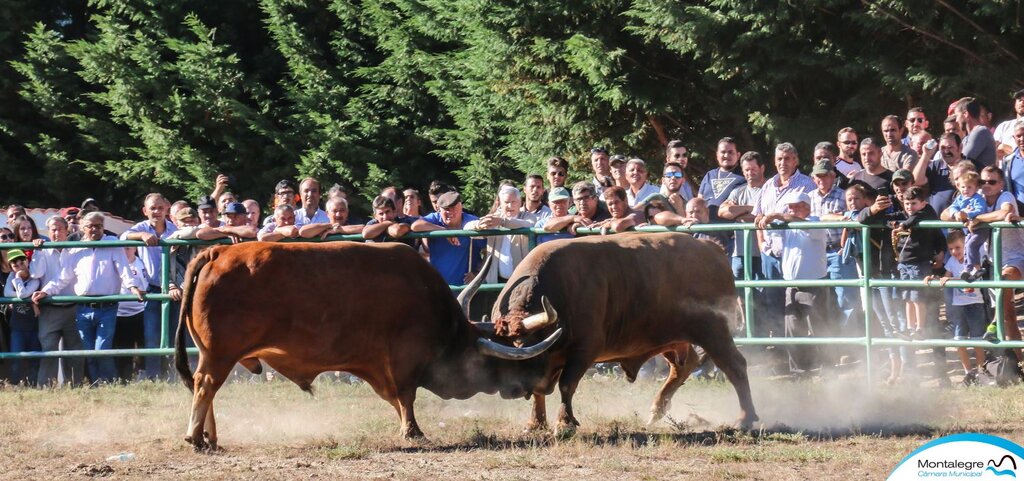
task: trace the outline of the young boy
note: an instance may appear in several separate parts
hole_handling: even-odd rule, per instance
[[[927,201],[927,194],[923,188],[915,186],[908,189],[903,193],[902,200],[907,216],[906,220],[897,224],[893,231],[893,244],[897,254],[897,265],[901,280],[923,280],[936,266],[941,266],[946,244],[940,230],[934,229],[914,228],[920,221],[931,220],[938,220],[937,214]],[[902,290],[902,299],[906,302],[907,330],[904,334],[914,339],[924,339],[924,326],[926,319],[926,292],[919,289],[910,288]]]
[[[10,347],[11,352],[28,352],[41,350],[38,334],[38,324],[39,308],[35,303],[26,304],[12,304],[9,320],[11,330]],[[27,256],[22,250],[12,249],[7,252],[7,259],[12,271],[9,276],[3,292],[6,297],[29,298],[34,291],[39,289],[39,280],[29,276],[29,264]],[[36,381],[39,367],[39,359],[23,360],[13,360],[10,370],[10,383],[15,384],[24,383],[32,385]],[[21,370],[25,363],[29,366],[27,370]]]
[[[983,196],[979,193],[980,183],[980,177],[978,173],[971,171],[965,171],[956,178],[956,185],[961,195],[955,199],[949,209],[954,219],[961,222],[967,223],[986,211],[986,203]],[[985,274],[981,266],[982,262],[982,246],[988,241],[990,234],[990,229],[972,229],[968,228],[965,242],[966,250],[966,263],[967,267],[961,274],[961,279],[971,282],[980,278]]]
[[[984,301],[981,291],[973,288],[952,288],[952,302],[946,306],[947,318],[954,327],[954,340],[980,339],[986,332],[986,319]],[[940,286],[944,286],[948,280],[958,278],[966,266],[964,254],[964,233],[959,230],[953,230],[945,237],[950,255],[945,264],[945,273],[941,277],[933,275],[925,277],[925,284],[932,280],[939,280]],[[972,368],[967,348],[960,347],[957,351],[965,373],[963,381],[965,385],[977,384],[985,357],[981,348],[973,348],[974,356],[974,367]]]

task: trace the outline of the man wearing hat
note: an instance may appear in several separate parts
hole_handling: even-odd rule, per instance
[[[611,156],[610,159],[609,164],[611,176],[614,184],[624,188],[629,188],[629,183],[626,177],[626,164],[627,160],[625,156],[616,154]],[[571,205],[569,209],[573,209]]]
[[[819,280],[828,277],[826,254],[827,233],[822,229],[787,229],[782,232],[782,277],[786,280]],[[829,289],[825,287],[787,287],[785,295],[785,337],[822,337],[833,331],[827,323],[825,315],[829,304]],[[820,220],[811,214],[811,196],[803,191],[790,191],[781,197],[778,203],[785,206],[785,212],[767,215],[766,222],[786,222],[815,221]],[[822,366],[822,360],[818,346],[793,346],[788,348],[791,372],[800,373]]]
[[[847,209],[844,192],[837,184],[838,175],[833,159],[825,158],[816,162],[811,172],[811,176],[817,188],[810,192],[811,208],[811,215],[820,219],[833,220],[841,219]],[[842,229],[826,229],[826,250],[829,279],[858,279],[855,256],[843,256]],[[827,319],[831,322],[837,321],[840,328],[852,327],[852,323],[858,322],[860,301],[859,290],[855,288],[834,287],[836,305],[830,305]],[[839,311],[835,312],[836,307]]]
[[[1024,89],[1016,91],[1012,96],[1015,118],[1003,122],[998,125],[994,133],[994,136],[998,146],[997,156],[1001,158],[1011,154],[1016,149],[1017,144],[1014,138],[1015,124],[1024,120]]]
[[[461,285],[471,280],[480,266],[483,249],[486,243],[482,241],[474,242],[469,236],[442,238],[429,238],[428,243],[430,254],[430,262],[441,274],[449,285]],[[425,232],[441,230],[463,230],[467,224],[479,220],[477,216],[463,211],[462,199],[458,192],[451,191],[439,195],[437,202],[438,210],[415,221],[412,225],[413,232]]]
[[[146,293],[162,293],[161,258],[162,250],[159,246],[160,239],[166,239],[178,229],[167,217],[169,203],[161,194],[152,193],[146,196],[142,211],[147,219],[132,226],[121,235],[122,240],[142,240],[147,246],[140,249],[138,254],[141,259],[147,274],[147,282]],[[152,300],[147,301],[143,317],[145,348],[156,348],[160,345],[162,301]],[[148,355],[145,359],[145,378],[156,379],[160,373],[160,358]],[[216,208],[212,207],[215,216]]]
[[[210,196],[201,196],[197,203],[197,208],[200,220],[202,225],[208,227],[217,227],[221,225],[221,221],[219,217],[216,200]]]
[[[569,207],[572,196],[568,189],[560,187],[552,189],[548,196],[548,206],[551,212],[550,216],[544,219],[540,219],[534,227],[541,228],[552,233],[537,236],[537,244],[561,238],[571,238],[573,235],[566,231],[567,227],[572,224],[573,215],[569,214]]]
[[[201,226],[195,233],[195,238],[203,240],[213,240],[225,238],[230,238],[234,244],[244,240],[256,239],[257,230],[248,223],[248,212],[245,206],[239,202],[233,202],[226,205],[223,215],[226,222],[217,227]],[[182,209],[190,212],[191,209]]]

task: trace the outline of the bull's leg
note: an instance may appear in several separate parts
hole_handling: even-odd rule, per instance
[[[746,429],[752,426],[753,422],[759,419],[756,413],[752,400],[751,391],[747,374],[747,365],[745,359],[736,347],[728,331],[727,322],[721,319],[717,319],[705,324],[706,329],[697,329],[692,333],[694,342],[702,347],[732,384],[737,393],[741,411],[741,416],[738,421],[739,426]]]
[[[545,395],[534,393],[531,418],[527,426],[527,431],[542,431],[547,429],[547,427]]]
[[[201,357],[196,371],[193,377],[194,383],[194,396],[188,431],[185,440],[193,445],[195,449],[199,450],[209,447],[204,434],[206,431],[206,424],[210,421],[210,427],[213,431],[213,439],[216,440],[215,428],[212,422],[213,417],[212,404],[217,391],[224,382],[234,363],[212,363],[207,359]]]
[[[687,345],[685,351],[671,351],[663,354],[671,368],[667,378],[657,394],[652,405],[650,417],[647,424],[652,425],[666,415],[671,405],[671,399],[676,391],[681,387],[692,372],[700,364],[700,358],[691,345]]]
[[[217,433],[214,412],[213,402],[211,401],[205,420],[204,431],[204,436],[210,450],[217,450]]]
[[[400,392],[397,399],[399,414],[402,422],[401,433],[402,437],[408,439],[420,439],[424,438],[424,434],[420,429],[415,419],[414,410],[415,394],[415,388],[401,393]]]
[[[577,362],[571,361],[566,364],[559,379],[559,389],[561,396],[561,403],[558,424],[559,431],[574,431],[576,427],[580,424],[574,415],[572,405],[572,398],[580,382],[591,362]]]

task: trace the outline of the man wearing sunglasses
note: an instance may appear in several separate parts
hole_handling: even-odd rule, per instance
[[[905,128],[906,136],[902,139],[902,143],[906,146],[911,146],[911,141],[914,136],[927,131],[929,124],[928,120],[921,107],[913,107],[908,110],[905,122]]]
[[[568,162],[560,157],[555,156],[548,159],[546,163],[547,167],[547,176],[549,183],[549,190],[558,187],[564,187],[567,179],[568,166]]]
[[[859,160],[858,135],[856,131],[851,127],[844,127],[837,132],[837,146],[839,149],[839,153],[836,159],[835,165],[837,172],[846,177],[863,168]]]
[[[690,189],[681,164],[677,162],[667,162],[663,170],[661,194],[665,196],[676,212],[684,212],[687,201],[693,198],[692,192]]]

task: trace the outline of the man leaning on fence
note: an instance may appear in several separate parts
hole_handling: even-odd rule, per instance
[[[43,351],[57,351],[62,343],[65,350],[82,350],[82,341],[75,324],[76,310],[74,303],[48,303],[40,306],[39,325],[39,340]],[[38,378],[38,385],[43,386],[58,382],[58,365],[63,364],[64,379],[72,385],[80,385],[84,372],[84,360],[80,358],[42,358]],[[39,280],[41,287],[58,280],[61,272],[61,255],[66,248],[37,249],[30,264],[30,276]],[[46,223],[51,240],[55,242],[67,242],[68,232],[68,222],[57,215],[48,219]],[[55,295],[75,295],[73,286],[68,285],[54,292]]]
[[[145,288],[147,293],[161,293],[162,272],[161,265],[162,249],[159,245],[160,240],[171,236],[178,228],[167,218],[169,203],[160,193],[149,193],[144,200],[143,213],[147,219],[132,226],[120,236],[123,240],[142,240],[147,246],[139,249],[138,256],[141,259],[147,273],[148,284]],[[143,318],[144,343],[146,348],[156,348],[160,346],[162,301],[151,300],[146,302]],[[145,378],[154,380],[160,376],[160,358],[153,356],[147,356],[145,362]]]
[[[102,296],[119,294],[122,286],[128,289],[141,300],[144,300],[144,285],[130,273],[124,249],[119,247],[101,248],[80,247],[64,249],[60,259],[61,269],[59,277],[46,283],[42,289],[32,295],[33,302],[38,303],[48,296],[60,294],[69,284],[73,286],[74,294],[80,296]],[[114,301],[79,303],[76,308],[76,325],[86,350],[111,349],[116,323],[118,303]],[[118,240],[112,237],[104,237],[104,215],[98,212],[90,212],[82,220],[83,241]],[[115,375],[113,359],[108,358],[89,358],[89,377],[95,381],[112,381]]]

